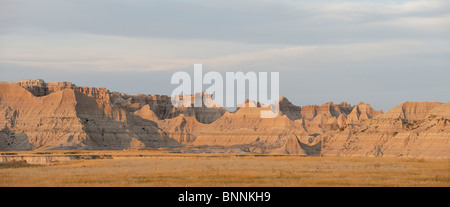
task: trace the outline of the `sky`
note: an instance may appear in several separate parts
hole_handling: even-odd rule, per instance
[[[177,85],[170,84],[172,75],[178,71],[193,72],[193,64],[202,63],[204,71],[233,72],[237,71],[280,72],[280,93],[296,105],[322,104],[331,101],[335,103],[346,101],[353,105],[361,101],[369,103],[376,109],[388,110],[406,101],[429,101],[450,102],[450,1],[440,0],[378,1],[324,0],[299,1],[291,0],[176,0],[148,1],[136,0],[0,0],[0,81],[18,81],[24,79],[43,79],[48,82],[69,81],[81,86],[105,87],[111,90],[132,94],[170,94]]]

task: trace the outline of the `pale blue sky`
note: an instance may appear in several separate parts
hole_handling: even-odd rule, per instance
[[[223,1],[201,0],[168,1],[120,0],[0,0],[0,80],[11,81],[40,78],[49,81],[71,81],[78,85],[106,87],[112,90],[130,93],[170,94],[175,86],[170,84],[170,78],[173,73],[180,70],[192,72],[194,63],[202,63],[205,71],[280,71],[281,93],[297,105],[320,104],[330,101],[336,102],[347,101],[353,105],[361,101],[370,103],[377,109],[387,110],[405,101],[450,101],[450,2],[442,0],[383,1],[314,1],[274,0],[254,1],[232,0]]]

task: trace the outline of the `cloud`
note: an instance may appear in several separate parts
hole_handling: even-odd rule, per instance
[[[439,53],[444,54],[449,54],[449,47],[438,47],[425,41],[413,40],[388,40],[371,42],[310,45],[303,46],[295,45],[288,46],[283,44],[251,44],[247,43],[201,40],[178,40],[158,38],[141,38],[95,35],[57,35],[49,34],[42,37],[16,36],[0,36],[4,42],[0,52],[0,63],[31,67],[68,71],[72,70],[85,71],[154,71],[191,69],[194,63],[201,63],[212,70],[245,70],[249,68],[263,70],[273,70],[275,65],[278,71],[301,70],[310,70],[319,69],[325,65],[336,66],[350,62],[360,62],[395,57],[400,59],[412,55],[423,55]]]
[[[264,1],[236,1],[128,1],[111,0],[83,1],[45,0],[41,1],[5,0],[1,3],[4,11],[0,17],[1,34],[20,33],[23,28],[31,28],[40,29],[53,33],[76,33],[134,37],[182,39],[198,39],[215,41],[238,42],[261,44],[284,44],[288,45],[311,44],[325,44],[341,42],[352,42],[372,40],[382,40],[386,38],[399,38],[395,34],[401,34],[406,38],[412,38],[423,35],[412,22],[406,22],[410,27],[399,26],[386,23],[409,17],[419,21],[441,17],[449,14],[450,8],[448,1],[433,0],[421,1],[363,1],[295,1],[291,0],[281,1],[276,0]],[[440,34],[433,33],[427,33],[426,38],[443,38]],[[442,24],[432,25],[426,28],[438,29]],[[378,24],[364,25],[371,22],[378,22]]]
[[[226,1],[204,0],[166,0],[162,1],[126,0],[40,0],[1,0],[0,5],[0,71],[2,80],[16,79],[23,74],[13,71],[17,69],[41,78],[52,77],[54,81],[75,77],[83,77],[87,74],[114,74],[114,83],[103,80],[102,84],[120,90],[116,83],[118,81],[131,91],[139,84],[134,80],[139,76],[139,80],[146,82],[142,74],[163,74],[167,78],[175,70],[192,70],[193,63],[203,63],[205,70],[230,71],[234,70],[281,71],[282,84],[288,85],[289,94],[285,94],[293,100],[305,99],[317,101],[301,104],[318,104],[330,97],[340,97],[357,101],[361,96],[374,95],[363,101],[375,101],[375,97],[391,104],[399,104],[400,90],[412,100],[432,94],[433,100],[450,100],[441,93],[450,84],[442,79],[449,76],[450,60],[450,2],[443,0],[412,0],[386,1],[327,0],[317,1],[276,0],[232,0]],[[167,89],[158,75],[154,87]],[[95,85],[100,78],[92,77],[85,84]],[[383,94],[391,94],[384,98]]]
[[[443,0],[419,0],[417,1],[408,1],[397,4],[390,4],[385,6],[385,11],[391,13],[409,13],[424,12],[428,12],[445,11],[448,9],[449,5],[447,1]]]

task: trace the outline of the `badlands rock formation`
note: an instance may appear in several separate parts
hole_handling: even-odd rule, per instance
[[[322,155],[331,156],[372,156],[405,157],[423,157],[446,158],[450,158],[450,102],[445,104],[436,102],[432,103],[424,102],[420,103],[414,102],[406,102],[394,108],[383,114],[371,119],[367,119],[347,125],[338,131],[330,131],[321,135],[323,143]]]
[[[78,88],[71,84],[61,84],[62,88],[47,88],[43,89],[38,87],[22,88],[21,84],[0,83],[0,139],[0,149],[5,150],[65,149],[120,149],[132,147],[151,146],[171,146],[179,144],[168,136],[152,121],[144,119],[120,108],[112,106],[109,102],[104,101],[110,96],[109,92],[102,93],[101,90],[86,87]]]
[[[15,83],[0,82],[0,150],[78,149],[113,149],[175,147],[185,152],[220,152],[241,153],[292,154],[314,156],[353,156],[430,157],[449,158],[450,118],[450,103],[404,103],[384,113],[373,109],[369,104],[361,103],[353,106],[345,102],[337,104],[331,102],[321,105],[295,106],[285,97],[279,98],[280,112],[274,119],[260,119],[260,111],[269,109],[248,100],[233,113],[221,107],[172,107],[171,97],[156,95],[130,95],[110,91],[104,88],[80,87],[68,82],[47,83],[42,80],[28,80]],[[191,105],[193,100],[207,94],[191,95]]]

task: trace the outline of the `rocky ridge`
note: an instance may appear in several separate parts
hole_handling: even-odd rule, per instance
[[[172,107],[171,97],[158,95],[130,95],[110,91],[104,88],[80,87],[68,82],[47,83],[42,80],[29,80],[16,83],[0,82],[0,150],[80,149],[117,149],[167,147],[179,147],[185,152],[221,152],[277,154],[293,154],[313,156],[353,156],[430,157],[449,158],[450,118],[450,103],[406,102],[384,113],[373,109],[369,104],[361,103],[353,106],[345,102],[338,104],[330,102],[322,105],[296,106],[284,97],[279,98],[280,114],[272,119],[260,119],[260,111],[268,109],[248,100],[233,113],[221,107]],[[197,95],[193,95],[190,100],[192,104]],[[185,150],[183,146],[192,146]],[[249,107],[250,104],[258,107]]]

